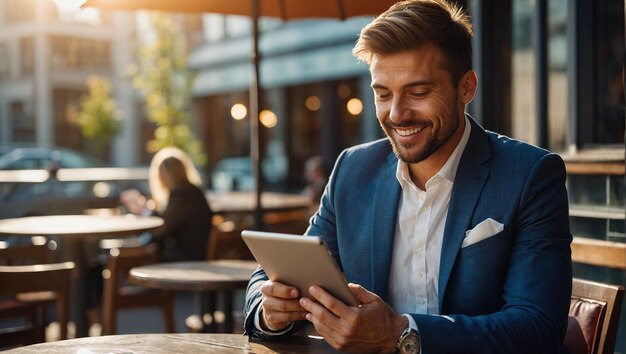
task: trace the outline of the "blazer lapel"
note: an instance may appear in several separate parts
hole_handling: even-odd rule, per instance
[[[371,260],[372,288],[371,290],[382,298],[386,300],[392,252],[393,246],[400,194],[400,186],[395,176],[398,160],[394,154],[390,153],[387,159],[387,164],[379,177],[375,187],[375,192],[373,197],[372,214]]]
[[[471,218],[490,169],[482,164],[491,157],[486,134],[483,129],[470,116],[471,133],[459,164],[451,196],[444,232],[441,254],[438,293],[440,313],[446,288],[456,257],[460,249],[466,231],[470,225]]]

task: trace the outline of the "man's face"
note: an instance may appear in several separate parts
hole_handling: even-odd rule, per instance
[[[388,137],[397,156],[406,163],[418,163],[434,155],[441,155],[446,159],[453,151],[462,135],[462,130],[458,127],[463,123],[465,102],[459,95],[466,95],[458,89],[457,83],[453,84],[450,73],[445,67],[445,60],[441,51],[435,45],[425,44],[421,48],[388,55],[374,55],[370,66],[377,116],[382,127]]]

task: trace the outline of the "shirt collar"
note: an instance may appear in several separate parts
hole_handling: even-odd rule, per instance
[[[471,124],[466,115],[465,117],[465,125],[462,137],[455,149],[446,162],[434,177],[440,176],[449,180],[450,182],[454,182],[455,177],[462,154],[468,142],[471,131]],[[403,189],[407,183],[412,183],[408,171],[408,164],[398,159],[396,174],[396,178]]]

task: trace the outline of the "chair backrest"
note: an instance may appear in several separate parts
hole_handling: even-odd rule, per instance
[[[66,340],[67,336],[68,308],[69,302],[69,288],[71,273],[75,266],[73,262],[65,262],[63,263],[40,264],[34,265],[4,266],[0,266],[0,295],[13,295],[26,292],[51,291],[57,294],[56,302],[57,308],[57,315],[61,330],[61,338]],[[5,345],[32,344],[29,342],[17,342],[21,337],[15,332],[10,332],[6,337],[0,336],[0,346]],[[28,331],[31,329],[25,328],[24,331]]]
[[[207,260],[228,259],[245,259],[252,260],[254,258],[243,240],[241,236],[241,229],[234,227],[234,225],[227,222],[213,227],[212,227],[210,232],[207,253]]]
[[[263,217],[264,231],[291,234],[304,234],[309,225],[309,214],[305,211],[294,211],[278,212],[266,213]]]
[[[117,310],[125,308],[159,307],[163,310],[166,332],[170,333],[175,331],[173,312],[173,297],[169,293],[128,284],[128,275],[131,268],[159,262],[158,247],[155,243],[140,247],[116,248],[110,250],[110,254],[107,263],[107,273],[104,280],[102,307],[102,335],[117,334]]]
[[[574,354],[580,353],[601,354],[614,352],[617,331],[624,292],[624,287],[573,278],[569,315],[568,328],[565,340],[566,347]]]
[[[109,251],[109,255],[106,267],[109,273],[105,280],[105,294],[108,288],[115,293],[119,287],[127,283],[128,274],[131,268],[155,263],[159,263],[158,246],[155,244],[147,244],[149,245],[138,247],[118,248],[114,248]]]
[[[49,248],[47,244],[41,245],[26,244],[22,245],[17,245],[4,248],[0,248],[0,265],[26,265],[50,263],[53,256],[53,251]]]

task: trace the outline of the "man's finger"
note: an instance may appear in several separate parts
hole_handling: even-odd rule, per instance
[[[262,294],[266,296],[287,299],[297,299],[299,295],[298,290],[294,287],[286,285],[282,283],[270,281],[266,281],[260,288]]]
[[[264,310],[268,311],[285,312],[306,312],[302,307],[297,299],[292,300],[288,300],[272,297],[264,297],[262,301],[262,305]]]
[[[294,321],[305,320],[307,312],[280,312],[266,311],[262,311],[263,320],[269,329],[274,331],[279,330],[285,327]]]
[[[309,294],[324,307],[333,314],[338,317],[346,319],[352,316],[352,312],[350,311],[350,307],[346,305],[341,301],[331,295],[319,286],[313,286],[309,288]]]
[[[340,336],[339,336],[337,331],[327,325],[327,324],[311,313],[306,314],[306,319],[313,324],[317,333],[321,336],[333,347],[338,348]]]

